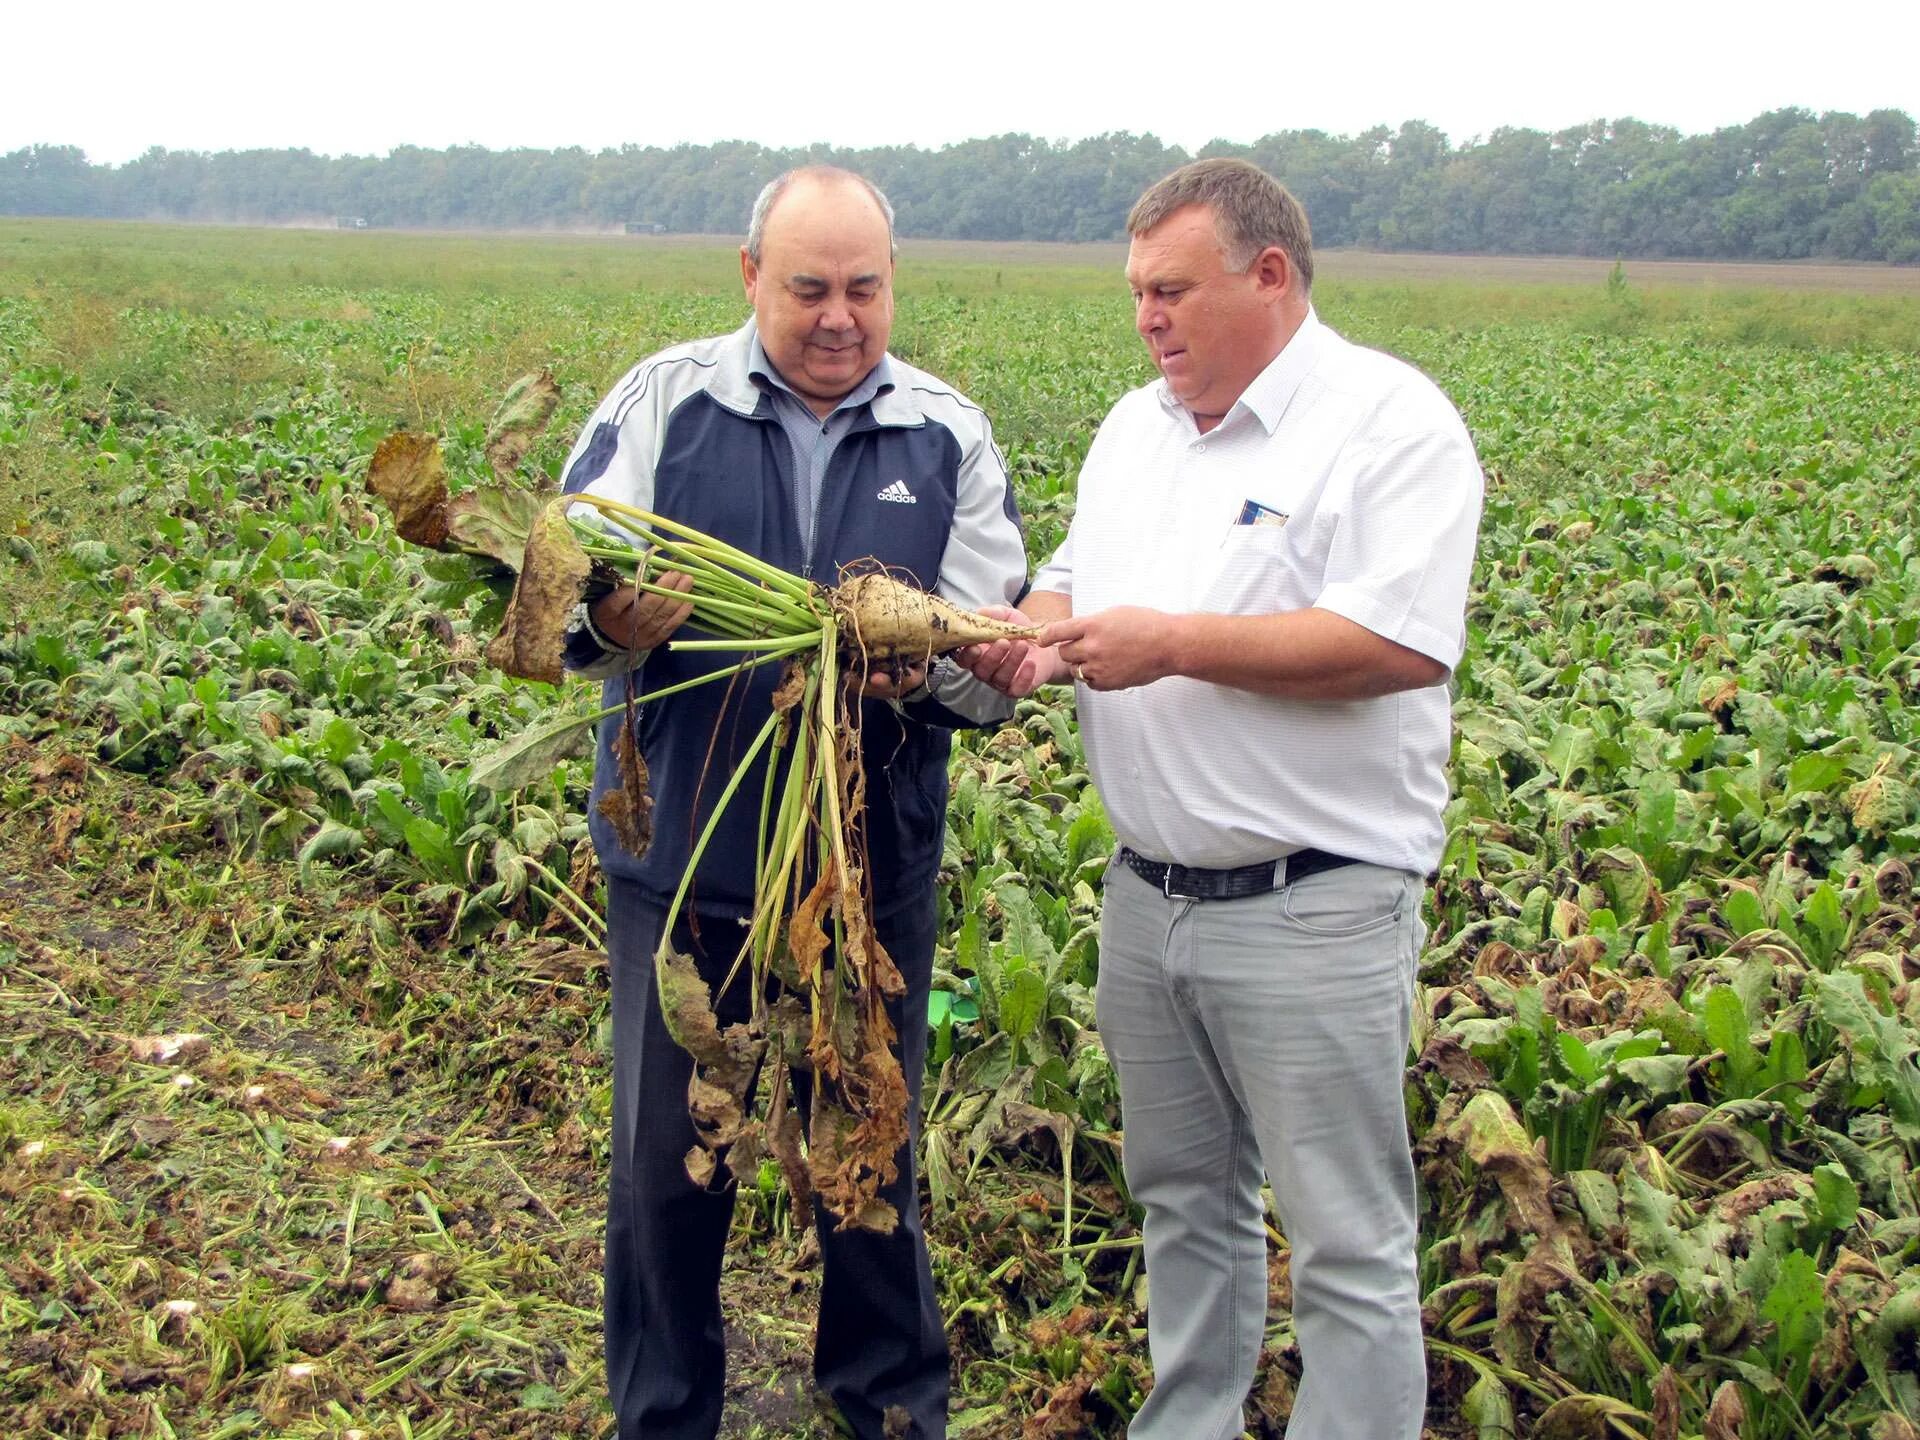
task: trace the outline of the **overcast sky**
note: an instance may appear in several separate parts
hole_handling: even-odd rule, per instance
[[[97,0],[85,6],[10,6],[5,82],[0,85],[0,152],[42,142],[80,145],[94,161],[122,163],[154,145],[193,150],[301,146],[326,154],[383,154],[395,146],[590,147],[748,139],[772,145],[938,144],[1015,130],[1059,140],[1130,129],[1194,150],[1214,137],[1246,142],[1278,129],[1317,128],[1340,134],[1422,118],[1460,142],[1504,125],[1549,129],[1626,115],[1702,132],[1784,105],[1861,113],[1887,106],[1920,116],[1920,2],[1815,5],[1690,0],[1436,4],[1389,0],[1320,6],[1199,0],[1143,8],[987,0],[889,5],[539,1],[514,4],[348,0],[298,5]]]

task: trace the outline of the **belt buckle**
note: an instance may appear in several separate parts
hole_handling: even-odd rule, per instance
[[[1179,892],[1172,889],[1172,881],[1175,870],[1181,868],[1169,862],[1163,876],[1163,894],[1168,899],[1185,899],[1195,901],[1205,898],[1197,892]]]

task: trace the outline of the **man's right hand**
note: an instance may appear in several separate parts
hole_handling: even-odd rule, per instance
[[[692,613],[692,604],[625,584],[594,602],[591,611],[592,623],[606,639],[629,651],[651,651],[666,641]],[[684,593],[692,591],[693,579],[682,572],[667,572],[656,583],[665,588]]]
[[[997,640],[983,644],[966,647],[954,653],[954,659],[978,678],[1005,694],[1018,698],[1030,695],[1043,684],[1064,683],[1070,678],[1067,665],[1060,658],[1057,647],[1044,648],[1025,640]],[[980,608],[979,614],[1023,626],[1043,623],[1012,607],[989,604]]]

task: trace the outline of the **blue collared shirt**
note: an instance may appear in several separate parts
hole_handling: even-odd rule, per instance
[[[824,482],[830,460],[861,411],[877,396],[894,388],[890,359],[885,355],[824,420],[799,396],[773,366],[756,332],[752,339],[749,361],[749,376],[769,398],[774,413],[790,441],[794,465],[797,523],[810,553]]]

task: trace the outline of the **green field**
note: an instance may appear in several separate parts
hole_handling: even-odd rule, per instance
[[[19,1436],[575,1437],[611,1435],[598,1353],[599,1231],[608,1116],[606,995],[582,761],[506,798],[471,785],[467,766],[492,743],[592,697],[501,677],[479,659],[486,638],[364,496],[367,456],[397,426],[439,432],[456,476],[479,477],[487,417],[516,375],[550,365],[565,400],[530,463],[552,474],[599,394],[640,355],[742,319],[733,254],[718,245],[210,230],[0,221],[0,1423]],[[1920,297],[1641,280],[1535,285],[1509,269],[1376,276],[1333,255],[1317,304],[1336,329],[1420,363],[1462,407],[1490,480],[1457,712],[1449,852],[1435,886],[1407,1080],[1424,1192],[1423,1257],[1435,1435],[1899,1440],[1920,1426],[1920,934],[1916,928]],[[923,1165],[941,1300],[955,1348],[955,1434],[1117,1437],[1148,1383],[1138,1231],[1119,1180],[1116,1087],[1092,1021],[1097,880],[1112,839],[1082,766],[1070,695],[1048,692],[956,753]],[[1087,255],[907,247],[894,349],[982,402],[1017,480],[1036,558],[1062,533],[1087,443],[1111,403],[1151,375],[1117,271]],[[734,1362],[726,1435],[833,1435],[805,1383],[818,1265],[772,1174],[743,1196],[725,1284]],[[1279,1437],[1298,1370],[1278,1224],[1269,1343],[1249,1433]]]

